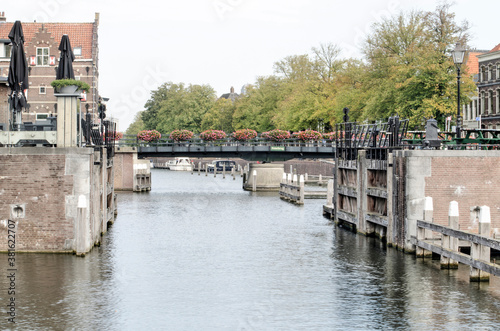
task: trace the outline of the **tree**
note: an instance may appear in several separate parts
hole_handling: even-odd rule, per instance
[[[278,104],[282,97],[282,91],[283,81],[279,78],[275,76],[270,76],[266,77],[259,77],[255,85],[248,86],[246,93],[235,101],[235,109],[233,117],[233,126],[234,130],[251,128],[261,132],[267,131],[275,128],[279,126],[279,116],[277,108]]]
[[[146,129],[155,129],[164,133],[170,132],[175,129],[186,129],[195,132],[200,132],[202,119],[205,114],[210,110],[215,102],[216,98],[215,92],[213,88],[207,85],[190,85],[186,88],[183,83],[177,84],[169,82],[163,84],[156,90],[151,92],[151,97],[147,102],[145,106],[146,110],[142,114],[142,119]]]
[[[213,129],[220,130],[227,132],[233,132],[233,115],[236,108],[233,102],[229,99],[219,98],[208,112],[203,115],[201,126],[203,130]]]
[[[134,118],[134,120],[129,126],[125,132],[126,135],[137,135],[138,132],[141,131],[145,129],[144,123],[142,119],[142,111],[138,112],[137,112]]]
[[[366,105],[363,112],[363,117],[368,120],[374,120],[394,115],[410,119],[410,127],[415,127],[421,125],[425,118],[436,118],[441,126],[446,116],[453,114],[456,107],[456,85],[450,83],[455,79],[455,69],[450,55],[450,51],[458,40],[466,43],[468,39],[468,24],[457,25],[454,20],[454,14],[450,12],[450,5],[445,3],[438,6],[435,12],[414,11],[406,13],[401,13],[395,17],[387,19],[373,26],[373,33],[367,38],[364,51],[368,64],[368,72],[365,82]],[[464,87],[462,91],[465,99],[466,94],[472,92],[474,88],[470,77],[464,77]]]

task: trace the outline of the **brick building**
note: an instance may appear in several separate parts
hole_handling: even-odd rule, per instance
[[[29,69],[29,88],[27,92],[28,108],[24,111],[22,116],[23,122],[40,120],[57,114],[57,104],[53,89],[50,84],[55,78],[60,55],[58,48],[63,34],[68,34],[75,57],[73,64],[75,79],[84,81],[92,87],[82,101],[82,110],[92,112],[97,109],[98,98],[99,94],[98,89],[98,58],[99,54],[98,39],[99,13],[96,13],[94,22],[84,23],[48,23],[22,22],[25,41],[24,45]],[[14,22],[7,22],[3,11],[0,15],[0,97],[0,123],[8,123],[9,116],[7,95],[11,92],[7,83],[8,71],[10,60],[10,42],[8,35]]]
[[[479,73],[477,85],[478,89],[479,105],[479,111],[481,123],[481,128],[492,129],[500,129],[500,69],[500,44],[499,44],[488,52],[480,55],[478,55],[478,63]]]
[[[462,104],[463,122],[464,128],[475,129],[479,128],[479,114],[478,110],[479,106],[479,101],[477,89],[476,89],[475,93],[470,96],[471,101],[467,104]],[[475,83],[479,82],[478,81],[479,73],[478,56],[488,52],[487,50],[471,50],[467,52],[467,58],[465,70],[464,74],[472,76]]]

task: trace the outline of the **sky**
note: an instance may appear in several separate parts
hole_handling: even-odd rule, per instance
[[[311,48],[330,43],[338,45],[342,50],[342,57],[362,58],[360,47],[373,24],[403,11],[416,10],[433,11],[440,2],[436,0],[353,0],[349,1],[325,0],[151,0],[144,1],[128,0],[113,1],[109,0],[73,1],[69,0],[21,0],[4,2],[0,6],[8,21],[36,22],[93,22],[96,12],[100,13],[99,38],[99,88],[101,96],[110,98],[107,105],[108,116],[117,119],[119,130],[124,131],[133,120],[137,112],[143,110],[152,90],[167,82],[190,84],[208,84],[214,88],[218,96],[228,92],[233,85],[237,94],[244,85],[254,83],[258,76],[272,76],[274,63],[290,55],[311,54]],[[472,39],[469,46],[487,51],[500,43],[498,36],[498,14],[500,10],[500,0],[455,0],[451,10],[456,14],[456,22],[468,21],[471,25]]]

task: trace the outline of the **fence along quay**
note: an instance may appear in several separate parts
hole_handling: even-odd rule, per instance
[[[500,246],[497,238],[500,232],[500,203],[491,192],[495,192],[500,183],[500,171],[498,167],[500,160],[499,142],[495,140],[500,131],[484,132],[477,130],[466,133],[467,139],[452,137],[442,141],[444,135],[428,124],[425,133],[419,133],[419,139],[415,139],[415,134],[407,132],[407,121],[401,121],[397,118],[390,118],[386,124],[359,125],[355,123],[344,123],[337,126],[336,148],[337,152],[333,184],[326,203],[323,207],[323,213],[337,224],[341,224],[361,234],[379,237],[390,246],[421,257],[429,257],[432,253],[442,255],[442,268],[453,268],[456,262],[470,265],[472,269],[470,281],[488,281],[487,273],[498,275],[498,265],[490,262],[490,255],[498,254]],[[451,201],[454,205],[452,216],[448,207]],[[434,205],[429,207],[429,197]],[[457,217],[468,214],[472,217]]]

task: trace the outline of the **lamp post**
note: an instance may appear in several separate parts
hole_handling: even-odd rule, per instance
[[[456,132],[456,139],[461,138],[461,131],[460,124],[461,120],[460,111],[460,83],[461,73],[460,69],[462,64],[464,60],[465,52],[466,50],[462,47],[460,42],[456,42],[455,48],[452,52],[453,60],[455,65],[457,69],[457,109]]]

